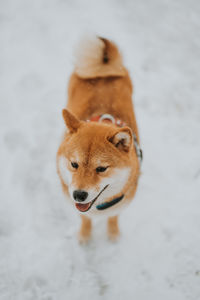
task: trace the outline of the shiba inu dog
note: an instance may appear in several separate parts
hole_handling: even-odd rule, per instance
[[[139,139],[137,126],[132,101],[132,95],[133,87],[127,70],[123,64],[121,55],[116,45],[105,38],[97,37],[90,40],[83,40],[76,54],[75,68],[69,82],[67,109],[63,109],[63,116],[66,126],[66,132],[57,153],[57,168],[64,192],[79,212],[82,220],[78,239],[83,242],[90,239],[92,226],[92,218],[98,215],[106,214],[108,218],[107,226],[109,239],[115,240],[119,236],[118,215],[121,209],[127,205],[133,198],[137,187],[140,170],[141,150],[139,146]]]

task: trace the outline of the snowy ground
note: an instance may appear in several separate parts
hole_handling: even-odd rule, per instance
[[[126,0],[76,1],[70,0],[18,1],[0,0],[1,85],[0,90],[0,129],[1,139],[0,156],[1,160],[0,177],[0,300],[34,300],[97,299],[174,300],[200,300],[200,123],[200,94],[199,90],[200,50],[200,4],[199,0],[183,1],[166,0],[136,1]],[[119,44],[135,85],[134,99],[144,155],[143,171],[136,199],[120,217],[122,235],[119,243],[113,244],[106,240],[103,224],[97,223],[93,240],[88,246],[81,247],[76,241],[75,234],[79,225],[79,219],[66,204],[55,169],[55,160],[56,152],[64,127],[61,117],[61,110],[66,102],[66,84],[73,65],[73,46],[80,36],[89,31],[113,39]]]

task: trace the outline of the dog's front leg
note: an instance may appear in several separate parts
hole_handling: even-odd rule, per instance
[[[109,217],[108,219],[107,228],[108,236],[110,240],[115,241],[118,239],[120,233],[118,223],[118,216],[113,216],[115,217]]]
[[[91,219],[89,217],[82,215],[81,216],[81,226],[80,230],[78,234],[78,238],[80,243],[84,243],[88,242],[91,237],[92,223]]]

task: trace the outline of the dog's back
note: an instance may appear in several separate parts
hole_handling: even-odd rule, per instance
[[[116,45],[112,42],[106,39],[97,37],[94,39],[88,39],[82,40],[75,54],[75,70],[70,79],[68,93],[68,103],[67,108],[75,114],[80,119],[85,120],[89,119],[94,115],[99,115],[107,113],[124,121],[131,128],[138,138],[138,132],[132,102],[132,84],[127,70],[123,64],[121,55]]]

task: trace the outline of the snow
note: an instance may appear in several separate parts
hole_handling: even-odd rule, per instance
[[[199,92],[200,4],[198,0],[185,1],[159,0],[145,1],[136,0],[66,1],[60,0],[22,1],[1,0],[0,17],[1,28],[0,37],[1,46],[0,129],[1,141],[0,154],[1,160],[0,177],[0,300],[9,300],[119,299],[154,300],[200,300],[200,198],[200,113]],[[105,233],[105,223],[98,221],[95,227],[93,239],[87,246],[80,246],[76,239],[76,233],[79,226],[79,217],[66,203],[56,172],[55,161],[56,153],[64,128],[61,112],[66,102],[66,84],[73,67],[73,47],[80,37],[89,31],[112,39],[120,45],[125,63],[129,69],[135,86],[134,100],[144,155],[141,178],[136,198],[120,216],[121,237],[119,243],[112,243],[107,240]]]

